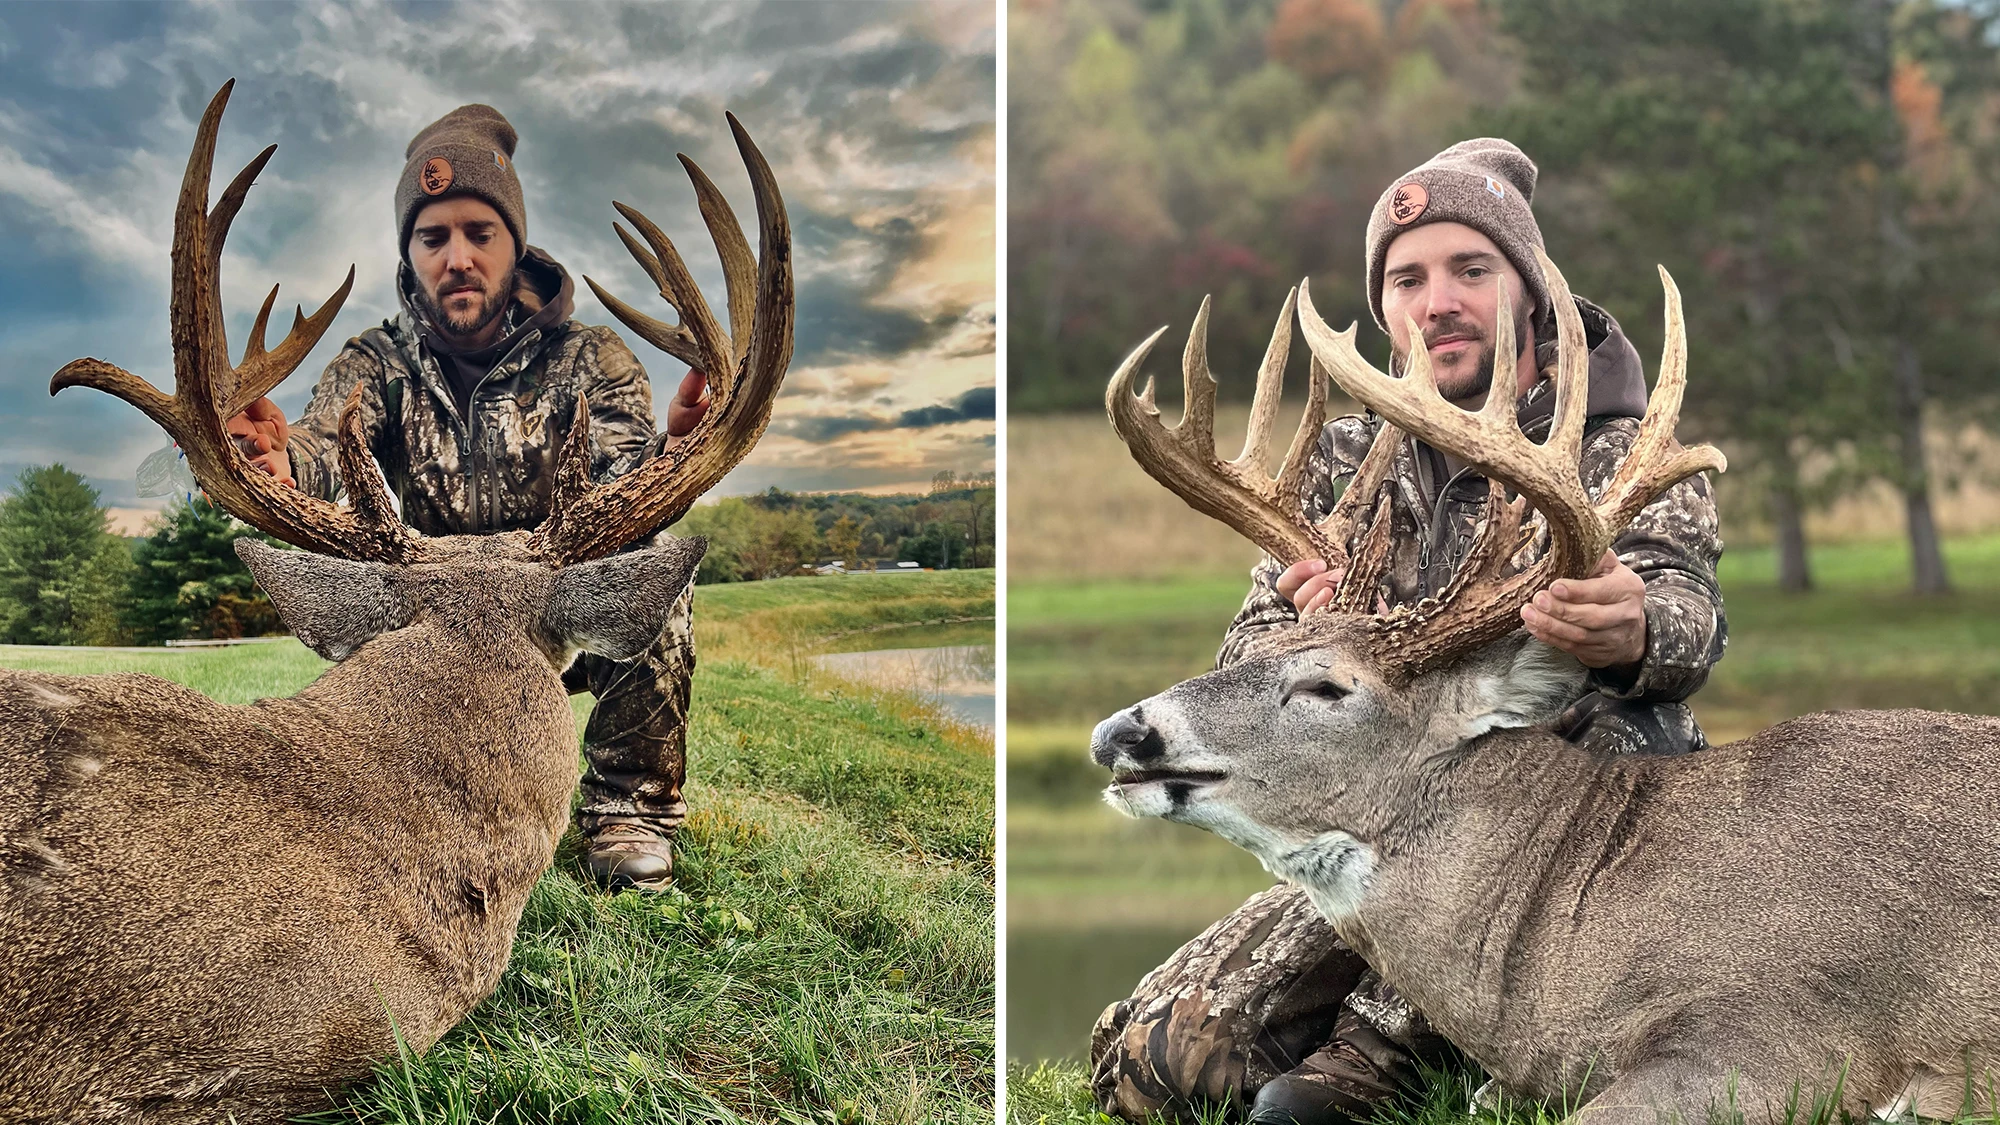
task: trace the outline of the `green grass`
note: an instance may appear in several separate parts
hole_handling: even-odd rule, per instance
[[[1086,759],[1090,727],[1108,714],[1209,668],[1219,641],[1248,586],[1245,575],[1165,581],[1015,583],[1009,589],[1009,1045],[1009,1117],[1016,1122],[1092,1122],[1080,1066],[1090,1023],[1104,1004],[1121,997],[1172,949],[1271,880],[1247,854],[1207,834],[1164,823],[1126,821],[1097,802],[1104,775]],[[1728,652],[1692,705],[1713,739],[1734,739],[1796,715],[1835,707],[1913,707],[2000,714],[2000,534],[1947,543],[1954,593],[1932,599],[1910,595],[1905,547],[1899,542],[1846,544],[1813,551],[1815,591],[1785,595],[1775,589],[1775,558],[1769,549],[1731,550],[1720,569],[1731,636]],[[1443,1077],[1411,1122],[1463,1122],[1463,1075]]]
[[[533,893],[499,991],[421,1059],[396,1060],[319,1122],[667,1123],[672,1122],[991,1122],[994,1098],[994,769],[990,738],[907,698],[741,659],[754,645],[723,635],[714,646],[740,653],[723,659],[705,649],[696,676],[689,747],[691,817],[676,840],[676,888],[665,896],[599,896],[585,884],[573,832]],[[993,611],[992,571],[874,579],[796,580],[699,589],[695,613],[708,631],[759,620],[801,639],[812,626],[835,631]],[[139,653],[0,649],[0,665],[69,672],[135,670],[162,674],[232,703],[297,690],[326,665],[290,643],[223,649]]]

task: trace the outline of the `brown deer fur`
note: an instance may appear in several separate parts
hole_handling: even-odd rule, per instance
[[[686,540],[556,572],[525,548],[525,534],[429,541],[426,561],[407,567],[349,562],[251,544],[244,554],[282,612],[303,634],[336,635],[321,651],[335,655],[369,626],[385,629],[294,697],[229,707],[169,682],[142,675],[76,677],[0,671],[0,998],[0,1121],[274,1122],[313,1105],[397,1051],[392,1027],[421,1052],[496,987],[531,887],[550,863],[579,773],[574,718],[558,673],[579,644],[622,658],[687,585],[704,545]],[[611,601],[631,624],[624,639],[557,632],[600,620]]]

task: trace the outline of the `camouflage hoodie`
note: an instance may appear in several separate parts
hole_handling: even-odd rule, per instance
[[[1627,717],[1613,741],[1645,743],[1620,749],[1659,749],[1650,742],[1700,740],[1690,715],[1679,704],[1699,688],[1726,645],[1726,623],[1714,569],[1722,551],[1716,510],[1706,477],[1697,475],[1648,505],[1612,546],[1622,562],[1645,580],[1648,648],[1635,674],[1624,680],[1607,670],[1593,671],[1590,684],[1601,701],[1586,697],[1567,722],[1583,722],[1606,700],[1620,701]],[[1468,549],[1485,499],[1487,480],[1408,438],[1395,456],[1392,491],[1394,544],[1381,595],[1390,607],[1413,602],[1441,590]],[[1580,297],[1577,302],[1591,350],[1588,416],[1580,463],[1585,489],[1595,498],[1606,487],[1636,436],[1648,393],[1639,357],[1611,315]],[[1368,450],[1382,421],[1372,414],[1343,416],[1327,423],[1314,450],[1301,501],[1314,521],[1328,514]],[[1252,571],[1252,587],[1221,648],[1218,667],[1236,661],[1254,636],[1297,620],[1295,608],[1275,588],[1283,568],[1267,555]],[[1526,435],[1544,440],[1553,419],[1554,384],[1546,378],[1521,399],[1518,414]],[[1522,567],[1547,551],[1547,524],[1537,512],[1529,517],[1536,535],[1513,562]],[[1552,344],[1537,355],[1544,368],[1554,361]]]
[[[572,321],[573,286],[566,272],[544,251],[530,246],[519,266],[517,295],[500,359],[470,392],[469,409],[462,413],[430,339],[434,335],[414,302],[407,267],[398,271],[402,313],[350,340],[324,371],[287,444],[298,488],[329,500],[339,495],[336,425],[353,386],[361,384],[365,439],[399,501],[404,522],[428,536],[532,528],[549,512],[555,460],[572,423],[579,394],[588,399],[593,450],[591,476],[600,481],[625,473],[657,451],[650,383],[637,358],[611,328]]]

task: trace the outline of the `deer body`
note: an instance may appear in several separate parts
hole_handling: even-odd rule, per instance
[[[578,772],[573,714],[551,658],[515,628],[504,597],[480,597],[476,575],[457,565],[432,579],[459,591],[454,608],[376,637],[294,697],[230,707],[168,682],[140,675],[69,677],[0,672],[0,949],[0,994],[14,999],[0,1032],[0,1116],[156,1121],[274,1120],[320,1100],[397,1051],[392,1024],[416,1052],[424,1050],[497,986],[527,897],[563,833]]]
[[[1992,1104],[1983,1084],[2000,1057],[2000,769],[2000,719],[1915,711],[1825,713],[1794,720],[1742,741],[1677,757],[1612,756],[1580,749],[1542,728],[1576,684],[1538,643],[1514,638],[1389,696],[1355,655],[1353,630],[1319,622],[1247,663],[1186,682],[1100,724],[1094,754],[1114,770],[1113,807],[1206,827],[1250,850],[1273,872],[1302,886],[1343,939],[1506,1088],[1523,1095],[1583,1102],[1593,1123],[1617,1108],[1646,1123],[1662,1108],[1693,1122],[1730,1099],[1752,1115],[1839,1091],[1845,1108],[1953,1117],[1967,1099],[1968,1064],[1976,1108]],[[1334,700],[1306,693],[1331,682],[1345,686]]]
[[[1712,1080],[1735,1072],[1739,1108],[1784,1101],[1794,1081],[1825,1094],[1840,1080],[1848,1109],[1914,1107],[1929,1116],[1952,1117],[1960,1108],[1967,1055],[1977,1079],[2000,1060],[2000,821],[2000,720],[1907,711],[1813,715],[1689,757],[1598,758],[1542,731],[1489,734],[1434,784],[1411,835],[1378,852],[1364,893],[1339,907],[1324,889],[1315,892],[1338,932],[1505,1087],[1535,1097],[1594,1098],[1629,1075],[1695,1120],[1725,1094]]]

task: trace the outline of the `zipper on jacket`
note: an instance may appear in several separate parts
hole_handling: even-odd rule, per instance
[[[527,334],[483,376],[476,382],[468,398],[468,410],[461,454],[471,518],[469,532],[476,533],[498,529],[487,525],[498,520],[498,466],[491,425],[487,426],[483,451],[487,456],[485,491],[483,496],[476,447],[482,443],[475,441],[483,414],[480,405],[480,393],[496,375],[506,369],[528,348],[541,340],[543,334],[538,330]],[[482,520],[482,501],[487,509]]]

